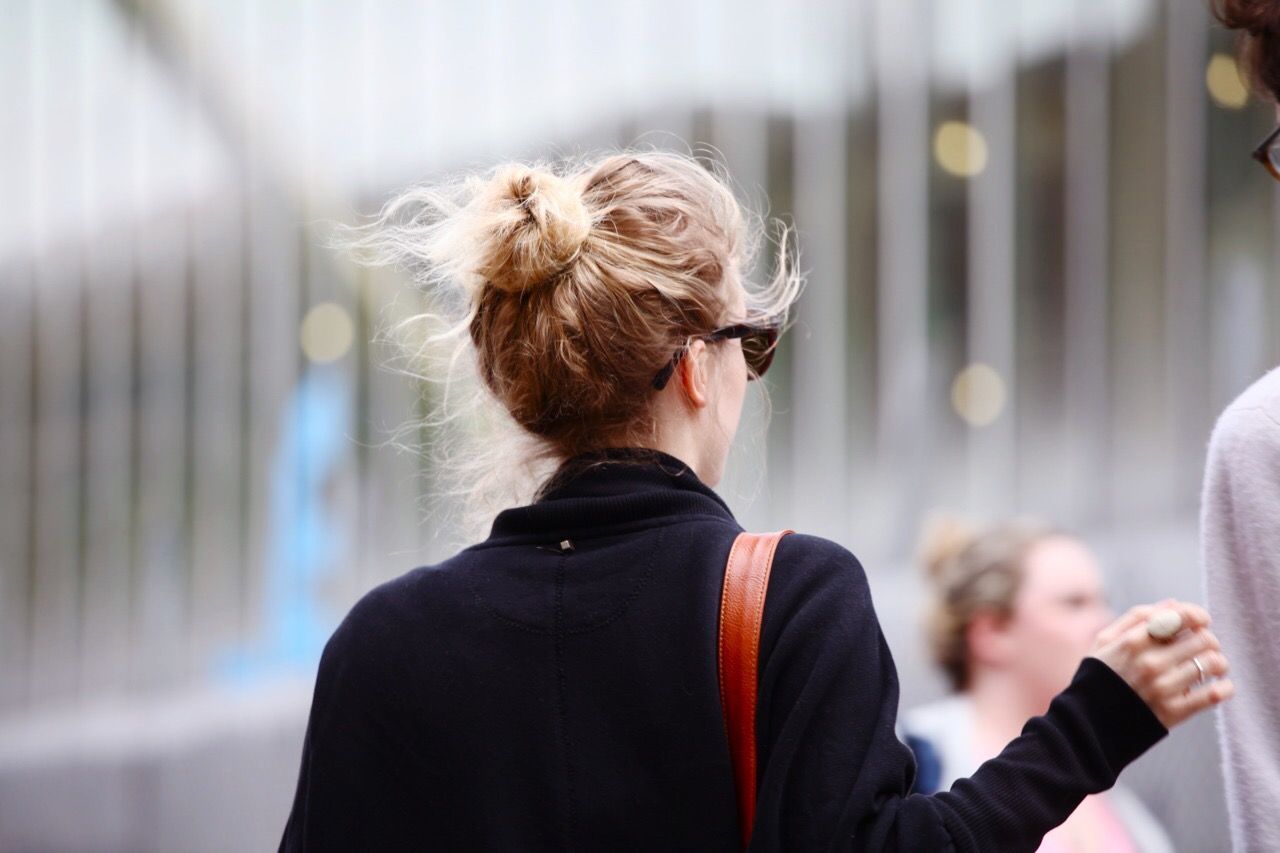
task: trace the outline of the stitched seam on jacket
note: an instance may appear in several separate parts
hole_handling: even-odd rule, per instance
[[[565,849],[572,849],[572,841],[576,818],[576,797],[572,747],[567,717],[567,675],[565,669],[564,633],[561,629],[563,617],[563,597],[566,555],[561,555],[556,571],[553,616],[554,637],[553,642],[556,672],[556,694],[557,714],[560,730],[560,739],[566,783],[566,801],[562,831]]]
[[[591,622],[558,632],[564,636],[577,636],[603,628],[621,618],[633,602],[638,598],[654,575],[656,564],[656,556],[662,546],[666,532],[665,527],[659,529],[655,546],[650,549],[646,568],[620,602],[605,612],[603,616],[597,617],[600,621]],[[505,615],[496,610],[478,591],[469,577],[467,583],[476,605],[493,617],[510,626],[526,632],[541,636],[552,636],[557,634],[556,626],[550,629],[529,624]],[[561,561],[566,560],[567,556],[561,556]]]

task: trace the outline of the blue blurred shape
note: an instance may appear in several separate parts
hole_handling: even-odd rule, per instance
[[[302,374],[282,410],[280,429],[270,477],[270,523],[266,547],[263,631],[257,640],[229,650],[215,660],[215,676],[231,684],[248,684],[289,673],[312,672],[337,619],[325,608],[320,586],[346,558],[351,537],[343,519],[335,513],[328,498],[329,489],[350,449],[347,430],[351,409],[351,385],[335,367],[310,365]]]

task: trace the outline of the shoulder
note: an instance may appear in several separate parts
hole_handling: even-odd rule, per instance
[[[775,573],[781,573],[781,579],[807,588],[811,586],[838,589],[848,592],[866,588],[866,576],[862,565],[856,556],[845,547],[831,540],[808,534],[794,533],[781,538],[775,557]],[[771,575],[771,585],[774,579]]]
[[[377,585],[367,591],[352,605],[331,636],[325,651],[326,657],[358,657],[368,659],[383,659],[394,658],[396,650],[402,650],[419,635],[435,626],[443,614],[435,612],[453,597],[439,595],[441,588],[458,584],[463,568],[458,556],[438,564],[418,567]]]
[[[783,537],[778,546],[770,576],[765,608],[765,632],[769,640],[783,633],[800,634],[816,631],[827,637],[858,633],[875,620],[866,575],[858,558],[841,544],[817,536],[795,533]]]
[[[1220,416],[1214,428],[1211,440],[1211,449],[1226,452],[1243,450],[1280,452],[1280,368],[1275,368],[1265,375],[1248,388],[1227,407]]]
[[[1267,530],[1273,528],[1276,511],[1280,511],[1280,491],[1274,473],[1280,462],[1280,368],[1276,368],[1256,382],[1233,402],[1219,417],[1209,441],[1202,492],[1202,526],[1217,531],[1218,518],[1257,517]],[[1233,535],[1234,525],[1221,531]]]

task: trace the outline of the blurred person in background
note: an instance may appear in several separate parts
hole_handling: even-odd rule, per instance
[[[635,152],[545,167],[511,163],[447,186],[417,188],[392,202],[358,245],[420,271],[440,312],[457,362],[470,365],[508,432],[485,432],[486,448],[454,460],[480,483],[517,481],[533,462],[546,463],[530,501],[501,510],[486,537],[439,564],[418,568],[375,588],[357,602],[324,646],[282,850],[344,849],[591,850],[736,850],[744,848],[717,675],[716,641],[726,558],[742,529],[717,492],[750,380],[764,373],[801,283],[783,255],[769,284],[752,286],[744,277],[756,232],[723,176],[685,155]],[[758,771],[751,850],[1031,850],[1088,795],[1112,787],[1119,772],[1182,721],[1230,696],[1230,682],[1198,685],[1193,658],[1218,646],[1205,611],[1191,604],[1168,602],[1180,633],[1161,642],[1148,632],[1154,607],[1137,607],[1074,652],[1074,678],[1005,749],[948,792],[912,796],[913,754],[896,736],[898,681],[859,560],[832,540],[796,533],[777,543],[760,640],[755,743]]]
[[[1222,412],[1210,437],[1201,505],[1202,561],[1207,599],[1226,650],[1235,662],[1240,698],[1218,715],[1230,828],[1236,851],[1276,850],[1280,844],[1280,371],[1277,367],[1256,381]],[[1272,101],[1280,101],[1280,3],[1275,0],[1219,0],[1213,9],[1223,25],[1239,31],[1242,66],[1256,89]],[[1275,180],[1280,180],[1280,129],[1279,125],[1253,153]]]
[[[927,794],[946,789],[974,771],[1020,733],[1027,719],[1043,713],[1058,692],[1068,684],[1078,663],[1113,616],[1107,602],[1101,571],[1093,554],[1080,540],[1043,523],[1027,519],[1008,520],[977,528],[951,517],[940,517],[928,525],[920,554],[932,595],[926,621],[930,651],[949,682],[952,695],[904,713],[900,729],[916,756],[918,769],[913,790]],[[1164,830],[1133,793],[1119,785],[1106,792],[1087,796],[1065,822],[1046,835],[1039,850],[1163,853],[1174,850]],[[1220,670],[1225,662],[1210,650],[1198,657],[1205,668]]]

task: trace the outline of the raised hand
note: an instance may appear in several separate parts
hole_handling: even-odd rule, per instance
[[[1208,628],[1211,619],[1207,611],[1197,605],[1170,599],[1158,604],[1134,607],[1098,634],[1090,654],[1105,663],[1120,676],[1145,700],[1162,724],[1171,729],[1200,711],[1218,704],[1234,695],[1234,685],[1226,676],[1230,663],[1221,651],[1218,639]],[[1158,616],[1153,626],[1154,636],[1148,629],[1148,620],[1162,611],[1172,611],[1180,616],[1181,626],[1169,615]],[[1167,639],[1162,638],[1162,627],[1177,628]]]

